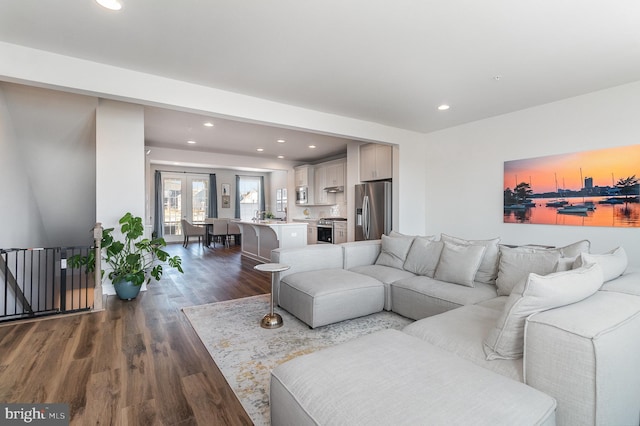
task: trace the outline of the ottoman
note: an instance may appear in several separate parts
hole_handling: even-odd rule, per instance
[[[282,278],[280,282],[278,304],[283,308],[313,328],[382,311],[384,306],[384,284],[378,280],[374,278],[339,268],[316,271],[301,272],[288,275]]]

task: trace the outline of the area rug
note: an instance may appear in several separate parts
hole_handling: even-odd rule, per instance
[[[270,416],[269,411],[269,383],[271,370],[287,360],[353,339],[379,330],[391,328],[400,329],[413,321],[390,312],[383,312],[313,329],[279,308],[275,309],[283,318],[284,324],[281,328],[268,330],[260,327],[259,322],[263,315],[269,311],[269,294],[246,298],[198,306],[182,308],[184,312],[251,419],[257,425],[268,425]]]

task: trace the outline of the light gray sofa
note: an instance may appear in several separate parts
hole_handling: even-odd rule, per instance
[[[374,241],[273,250],[272,261],[292,266],[278,280],[276,299],[291,290],[288,284],[293,278],[315,280],[319,287],[328,269],[349,271],[345,277],[361,275],[378,280],[384,288],[384,308],[417,320],[401,331],[389,330],[288,361],[273,370],[271,380],[271,416],[273,425],[336,424],[482,424],[640,425],[640,269],[628,267],[623,249],[600,255],[588,254],[588,241],[557,249],[498,247],[498,240],[468,241],[445,236],[441,239],[462,246],[485,246],[479,263],[477,253],[454,247],[452,251],[436,250],[437,260],[424,256],[435,247],[421,239],[412,257],[411,249],[397,251],[400,242],[394,241],[385,248],[380,240]],[[472,267],[464,256],[475,258]]]

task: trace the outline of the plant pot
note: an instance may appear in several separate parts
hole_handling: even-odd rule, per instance
[[[120,280],[113,283],[116,293],[120,299],[125,300],[130,300],[136,298],[139,293],[141,289],[141,285],[135,285],[130,281]]]

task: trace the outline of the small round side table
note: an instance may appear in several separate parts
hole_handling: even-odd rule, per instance
[[[283,320],[280,314],[274,312],[274,299],[275,273],[287,270],[291,267],[290,266],[276,263],[266,263],[257,265],[253,268],[259,271],[267,272],[271,272],[271,289],[270,308],[270,312],[263,317],[260,323],[261,327],[269,329],[278,328],[283,325]]]

